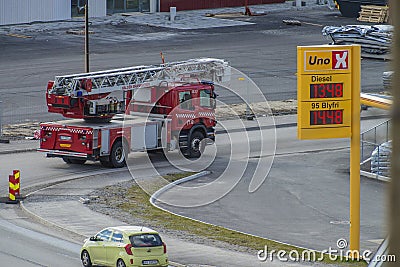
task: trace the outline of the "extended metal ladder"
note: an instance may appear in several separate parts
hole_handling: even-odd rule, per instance
[[[84,73],[60,76],[56,76],[53,86],[49,91],[49,94],[77,96],[103,94],[118,91],[131,90],[145,85],[148,86],[157,85],[162,81],[175,81],[184,80],[188,78],[195,78],[199,80],[206,79],[218,82],[228,81],[230,78],[230,69],[228,64],[225,60],[209,58],[202,58],[198,59],[194,59],[157,65],[129,67],[96,72]]]

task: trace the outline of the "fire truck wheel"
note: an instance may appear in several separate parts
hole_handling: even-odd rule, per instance
[[[64,157],[62,158],[64,162],[68,164],[72,164],[69,158]]]
[[[125,151],[123,147],[122,142],[121,140],[118,140],[113,144],[110,156],[110,161],[113,167],[118,168],[124,167],[126,164],[127,153]]]
[[[64,157],[63,159],[65,163],[66,162],[68,164],[83,164],[87,161],[84,159],[76,159],[68,158]]]
[[[109,159],[109,157],[101,157],[100,160],[101,165],[104,167],[109,168],[113,167]]]
[[[190,137],[190,141],[188,145],[189,145],[188,152],[188,157],[191,158],[199,158],[204,150],[204,146],[203,142],[201,142],[204,138],[204,134],[200,131],[196,130],[198,131],[193,132],[191,136]]]

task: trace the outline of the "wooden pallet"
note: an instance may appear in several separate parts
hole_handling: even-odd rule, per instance
[[[361,14],[360,14],[359,18],[356,20],[364,22],[379,23],[383,23],[384,21],[381,16],[368,16]]]
[[[359,12],[359,16],[358,21],[366,22],[379,23],[385,23],[388,21],[389,13],[389,7],[387,6],[366,5],[365,5],[361,5],[361,11]]]

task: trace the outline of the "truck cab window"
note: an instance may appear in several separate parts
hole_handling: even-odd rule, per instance
[[[193,110],[194,108],[192,101],[191,95],[190,91],[186,91],[182,92],[179,92],[179,96],[180,106],[182,109]]]
[[[205,107],[211,108],[212,106],[211,90],[200,90],[200,106]]]

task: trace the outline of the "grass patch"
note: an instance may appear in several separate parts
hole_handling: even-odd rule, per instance
[[[143,191],[141,187],[135,184],[133,186],[123,189],[124,200],[117,202],[117,208],[130,213],[134,217],[143,219],[150,222],[155,227],[180,231],[184,231],[190,234],[207,238],[213,240],[224,242],[258,251],[268,245],[268,251],[275,250],[283,250],[287,252],[294,250],[300,254],[305,250],[293,246],[281,244],[270,240],[241,233],[216,226],[211,225],[165,212],[151,205],[149,201],[149,195]],[[334,261],[330,259],[328,255],[323,255],[322,263],[339,265],[344,266],[366,266],[365,261],[348,261],[345,259],[341,259]],[[172,182],[193,174],[194,173],[184,173],[170,174],[162,177],[168,181]],[[154,192],[162,186],[153,185]],[[317,252],[318,259],[322,255]]]

